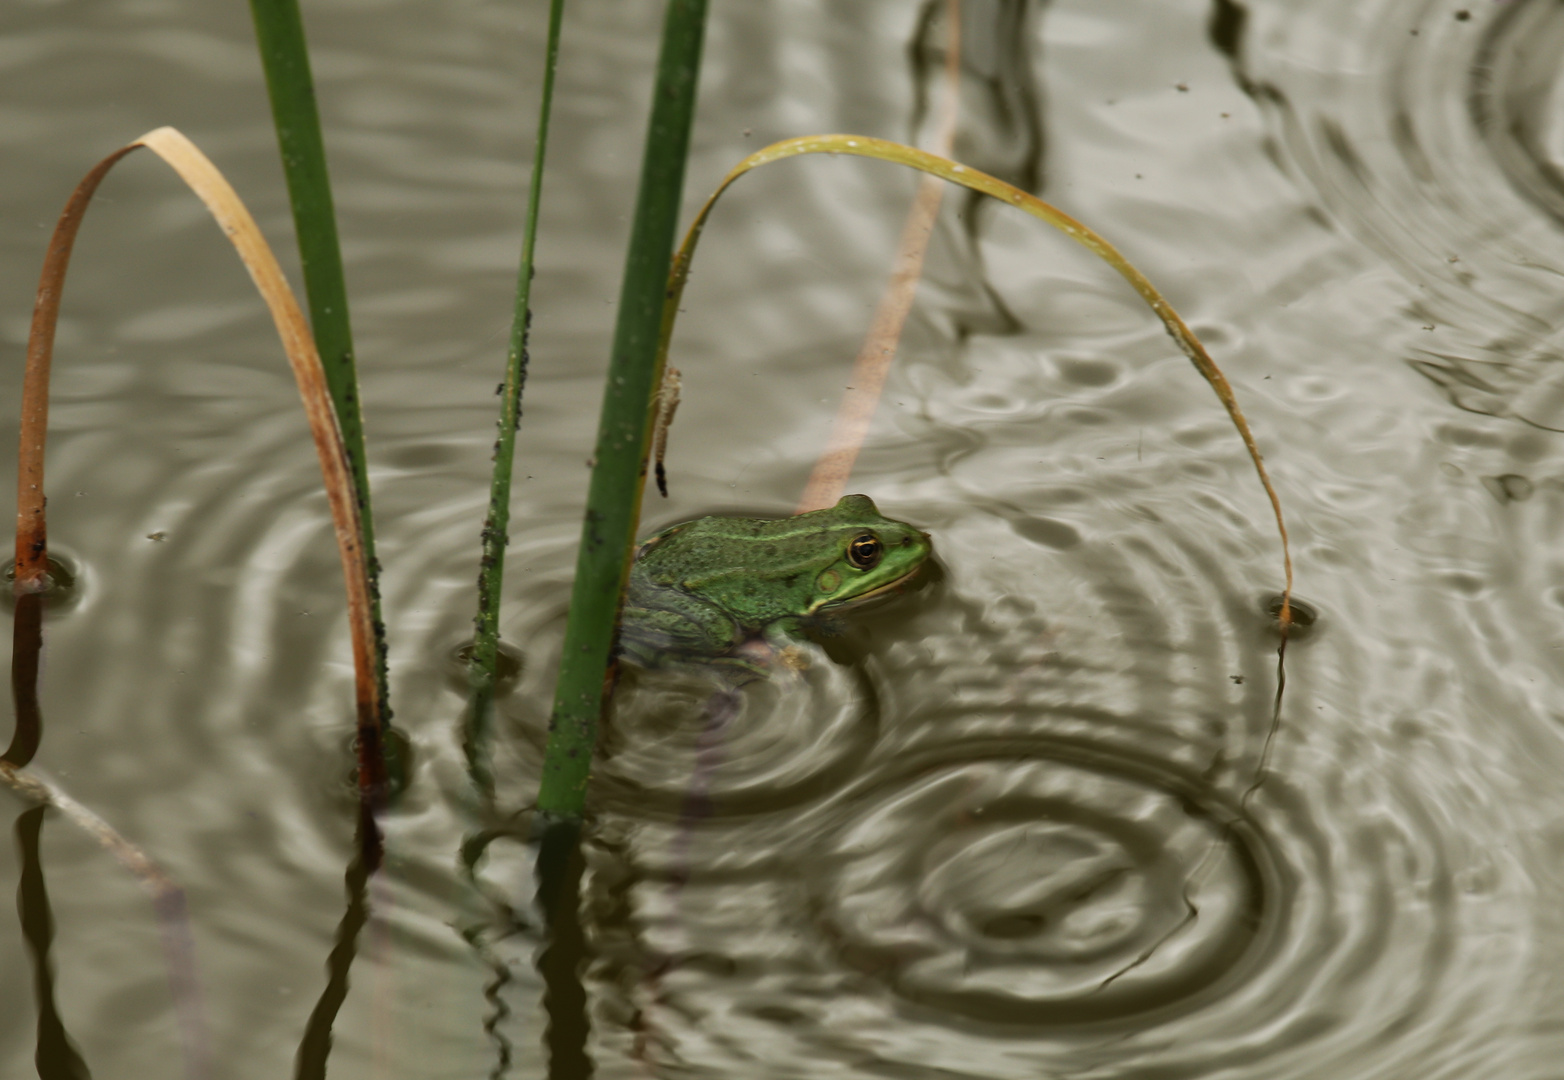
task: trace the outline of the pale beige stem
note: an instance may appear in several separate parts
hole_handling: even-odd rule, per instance
[[[130,872],[158,900],[178,890],[178,886],[140,849],[122,836],[100,817],[65,792],[57,785],[30,771],[18,768],[0,759],[0,779],[20,796],[32,802],[53,807],[95,840]]]
[[[146,854],[83,804],[73,798],[58,785],[32,772],[0,759],[0,780],[25,800],[54,808],[98,843],[128,870],[149,895],[161,930],[170,969],[170,981],[183,1042],[187,1080],[203,1080],[211,1075],[210,1049],[203,1013],[193,937],[184,890]]]
[[[830,507],[841,498],[875,414],[921,275],[925,255],[946,186],[936,176],[922,176],[900,239],[890,279],[878,305],[870,327],[856,357],[850,381],[837,412],[827,446],[815,464],[797,509],[799,513]],[[945,75],[938,121],[930,149],[941,157],[951,157],[958,117],[961,67],[960,0],[949,0],[946,12],[947,29]]]

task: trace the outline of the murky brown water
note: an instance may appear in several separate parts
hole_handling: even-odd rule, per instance
[[[865,624],[799,677],[752,690],[716,725],[699,682],[645,678],[630,688],[605,743],[583,899],[592,1054],[600,1077],[1555,1077],[1564,1047],[1564,562],[1564,379],[1555,344],[1564,253],[1564,9],[1546,0],[1266,0],[966,0],[961,158],[1032,188],[1107,234],[1162,287],[1224,365],[1258,433],[1293,526],[1299,590],[1320,618],[1290,649],[1283,721],[1257,788],[1276,678],[1264,603],[1280,586],[1280,556],[1250,467],[1213,398],[1123,282],[1029,218],[949,198],[899,364],[852,487],[934,534],[944,580]],[[84,229],[61,329],[50,481],[53,542],[82,568],[82,601],[48,621],[41,769],[153,855],[187,891],[215,1076],[285,1076],[325,984],[352,851],[348,763],[350,668],[335,551],[296,395],[260,304],[201,207],[148,155],[113,174]],[[508,1045],[513,1076],[541,1076],[543,1031],[528,853],[496,840],[483,879],[518,910],[505,926],[455,872],[468,804],[448,655],[467,630],[544,27],[541,6],[322,0],[307,5],[348,261],[386,584],[395,707],[416,751],[413,786],[387,822],[389,854],[334,1033],[333,1076],[487,1076]],[[913,179],[864,161],[807,159],[744,179],[708,229],[674,350],[687,387],[671,451],[673,499],[649,505],[648,528],[712,510],[789,512],[811,465],[889,263]],[[505,634],[527,657],[497,749],[506,806],[530,800],[566,600],[655,48],[658,6],[576,0],[567,17],[511,551]],[[290,259],[287,210],[244,5],[172,0],[94,4],[13,3],[0,42],[0,330],[13,374],[0,394],[0,447],[13,446],[21,351],[46,229],[79,174],[111,148],[161,123],[181,126],[225,168]],[[938,34],[918,49],[922,5],[716,4],[688,187],[693,202],[744,152],[788,135],[837,130],[908,139],[939,63]],[[157,924],[145,894],[92,841],[54,816],[41,829],[60,1020],[97,1077],[176,1075],[180,1041]],[[31,1075],[36,1010],[22,925],[0,919],[0,1076]],[[16,888],[22,860],[0,843],[0,883]]]

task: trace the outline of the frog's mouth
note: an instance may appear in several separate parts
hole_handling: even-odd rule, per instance
[[[888,599],[904,590],[907,586],[926,572],[927,561],[915,567],[906,573],[871,590],[845,599],[834,601],[827,600],[811,609],[811,614],[823,612],[835,612],[854,609]]]

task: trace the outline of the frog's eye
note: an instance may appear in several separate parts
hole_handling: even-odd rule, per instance
[[[866,570],[873,568],[881,559],[884,547],[878,537],[871,533],[864,533],[852,539],[847,546],[847,557],[850,564],[859,569]]]

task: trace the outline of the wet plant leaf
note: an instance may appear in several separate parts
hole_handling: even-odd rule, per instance
[[[695,102],[707,7],[706,0],[670,0],[666,12],[646,145],[597,440],[537,807],[553,819],[580,819],[622,601],[644,489],[658,389],[665,365],[658,344],[682,190]]]
[[[382,623],[366,452],[344,273],[314,86],[298,0],[252,0],[250,4],[292,210],[314,340],[358,492],[362,544],[369,575],[371,618],[378,628]],[[383,633],[375,637],[375,665],[385,724],[390,720],[386,645]]]

